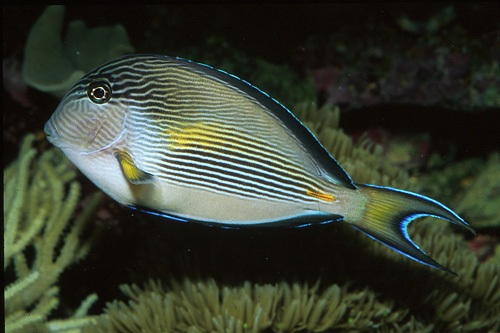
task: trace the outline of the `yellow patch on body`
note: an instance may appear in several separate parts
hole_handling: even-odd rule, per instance
[[[198,123],[196,124],[187,126],[178,130],[166,130],[163,134],[166,138],[168,143],[171,148],[184,148],[194,144],[199,147],[209,147],[215,144],[224,145],[224,139],[217,131],[224,127],[212,124]]]

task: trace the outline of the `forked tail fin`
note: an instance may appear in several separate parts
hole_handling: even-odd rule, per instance
[[[427,197],[414,193],[396,189],[371,185],[357,184],[358,188],[357,191],[362,192],[368,199],[363,213],[363,217],[357,221],[352,221],[346,218],[346,222],[384,244],[416,261],[420,262],[455,275],[456,274],[441,265],[430,257],[417,246],[410,238],[407,231],[407,225],[414,219],[425,216],[431,216],[444,219],[466,228],[475,234],[471,226],[450,209],[438,202]]]

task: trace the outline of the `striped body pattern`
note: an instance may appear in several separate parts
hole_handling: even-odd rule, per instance
[[[363,218],[372,201],[373,189],[369,186],[355,185],[347,174],[312,135],[286,108],[257,88],[234,76],[207,66],[183,59],[152,55],[132,55],[123,57],[103,65],[84,76],[66,95],[45,127],[49,141],[61,149],[72,162],[90,179],[105,192],[122,204],[162,214],[167,217],[215,224],[248,225],[284,222],[291,225],[343,220],[373,236],[368,223]],[[456,223],[467,225],[455,213],[437,202],[431,202],[439,212],[434,214]],[[400,249],[393,244],[398,235],[384,235],[394,240],[377,239],[414,259],[427,263]],[[383,207],[371,207],[382,210],[382,214],[368,214],[391,218],[393,211],[384,215]],[[406,235],[402,235],[407,246],[416,247]],[[426,197],[415,195],[421,201],[430,206]],[[391,196],[398,192],[387,189]]]

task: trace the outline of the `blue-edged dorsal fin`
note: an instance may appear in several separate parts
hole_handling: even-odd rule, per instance
[[[138,168],[134,162],[128,150],[124,149],[121,149],[114,152],[114,154],[117,159],[119,163],[123,173],[130,183],[135,185],[140,184],[152,183],[154,177],[150,174]]]
[[[226,72],[219,70],[207,65],[180,58],[174,58],[166,56],[158,56],[183,68],[220,82],[226,86],[235,89],[256,101],[271,114],[278,119],[307,150],[314,159],[329,176],[340,185],[352,189],[357,189],[350,177],[332,156],[328,152],[311,132],[284,106],[264,92],[246,81]]]

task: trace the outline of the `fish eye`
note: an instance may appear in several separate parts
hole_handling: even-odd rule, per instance
[[[90,83],[87,88],[87,95],[89,99],[93,102],[97,104],[103,104],[109,101],[111,97],[112,93],[111,87],[110,87],[109,83],[102,81],[95,81],[91,83]]]

